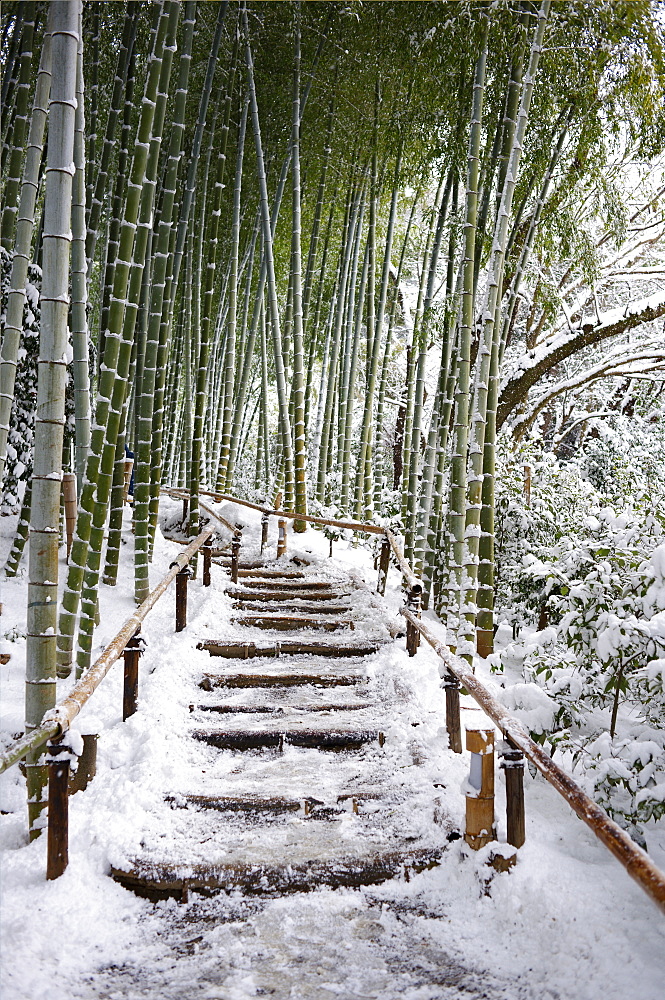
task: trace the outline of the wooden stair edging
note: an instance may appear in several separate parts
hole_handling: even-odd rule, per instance
[[[216,640],[207,640],[197,644],[196,649],[207,651],[211,655],[231,659],[246,659],[258,657],[276,657],[298,655],[314,655],[334,658],[351,656],[356,657],[363,657],[375,654],[383,643],[344,645],[331,645],[322,643],[306,642],[293,642],[283,641],[264,646],[258,646],[255,642],[243,643],[227,643]]]
[[[171,898],[186,901],[191,890],[205,895],[241,890],[248,896],[270,896],[313,891],[322,886],[333,888],[359,888],[363,886],[379,884],[393,878],[401,876],[408,880],[411,875],[438,866],[444,847],[389,851],[361,857],[342,858],[334,862],[311,860],[296,864],[290,863],[283,866],[253,863],[222,865],[148,865],[138,862],[129,870],[111,867],[109,874],[116,882],[140,896],[155,901]]]
[[[226,730],[211,731],[195,730],[191,733],[192,738],[221,750],[277,749],[281,751],[286,747],[335,751],[360,749],[366,743],[377,742],[381,748],[385,741],[385,735],[380,731],[372,729],[346,730],[332,728],[324,730],[275,728],[277,729],[249,729],[232,731]]]

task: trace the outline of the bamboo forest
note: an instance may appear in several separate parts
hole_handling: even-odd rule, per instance
[[[0,496],[0,836],[4,997],[33,1000],[58,979],[71,998],[319,998],[657,1000],[665,974],[665,290],[665,6],[656,0],[4,0],[0,16],[2,78]]]

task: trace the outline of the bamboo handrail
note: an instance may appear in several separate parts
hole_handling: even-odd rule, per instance
[[[396,560],[408,585],[410,590],[418,594],[422,593],[423,589],[422,582],[416,577],[399,547],[398,541],[395,535],[388,529],[384,527],[383,531],[389,542]]]
[[[317,524],[334,526],[351,530],[383,535],[387,530],[383,526],[352,521],[345,521],[310,515],[306,515],[291,511],[277,510],[229,495],[203,490],[199,490],[200,495],[210,496],[217,501],[225,501],[243,505],[267,515],[290,520],[300,520]],[[169,494],[176,493],[184,498],[189,495],[189,491],[184,489],[169,487],[162,487],[162,492]]]
[[[116,661],[122,654],[125,647],[149,612],[177,575],[189,562],[192,557],[214,533],[214,529],[207,528],[197,536],[173,562],[167,574],[123,626],[105,650],[62,702],[46,714],[40,726],[14,741],[0,756],[0,774],[19,761],[29,752],[37,749],[50,739],[60,737],[65,733]]]
[[[657,868],[647,854],[633,842],[626,832],[613,821],[602,808],[587,795],[566,772],[561,769],[541,747],[532,740],[524,726],[507,711],[487,690],[475,676],[465,661],[455,655],[407,608],[402,608],[401,613],[422,635],[468,692],[511,742],[527,756],[550,784],[561,794],[579,818],[583,820],[600,840],[656,903],[665,912],[665,874]]]
[[[213,517],[233,534],[239,530],[238,526],[232,523],[204,503],[199,500],[199,506],[209,515]],[[189,498],[189,490],[170,487],[162,487],[161,492],[167,495],[184,499]]]

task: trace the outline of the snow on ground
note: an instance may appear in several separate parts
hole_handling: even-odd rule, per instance
[[[148,649],[140,664],[140,711],[122,724],[122,660],[116,665],[79,718],[76,729],[100,734],[97,777],[87,790],[72,797],[70,809],[70,864],[62,879],[45,883],[45,837],[27,845],[24,780],[16,766],[0,777],[2,997],[11,1000],[33,1000],[54,990],[72,1000],[193,997],[203,1000],[244,1000],[249,997],[438,1000],[482,998],[489,1000],[660,1000],[665,972],[665,920],[654,905],[542,778],[526,776],[527,841],[512,872],[496,874],[485,865],[487,851],[472,853],[459,841],[447,843],[446,829],[463,825],[464,801],[460,788],[467,775],[468,758],[447,752],[436,655],[426,646],[411,660],[400,638],[372,659],[376,683],[404,693],[404,716],[392,718],[385,749],[385,769],[404,772],[398,780],[436,787],[437,822],[429,809],[403,821],[447,847],[437,868],[362,890],[328,889],[273,899],[245,898],[238,894],[153,904],[121,888],[107,876],[110,865],[126,862],[140,841],[176,844],[180,814],[163,803],[164,789],[185,789],[193,766],[202,771],[203,750],[177,731],[195,694],[194,678],[211,665],[206,653],[194,649],[196,642],[229,628],[230,600],[223,592],[225,571],[213,566],[213,586],[206,592],[197,581],[190,585],[189,629],[173,634],[173,593],[165,595],[144,623]],[[3,584],[4,611],[0,624],[3,650],[13,655],[2,671],[0,735],[5,742],[22,729],[26,576]],[[328,541],[317,531],[289,539],[290,550],[319,561],[315,570],[323,577],[338,576],[338,567],[364,575],[371,588],[376,580],[367,551],[343,541],[335,543],[333,564],[327,559]],[[133,610],[130,532],[118,588],[101,590],[101,627],[94,638],[97,654]],[[151,578],[153,585],[163,576],[178,547],[158,536]],[[243,510],[249,547],[258,547],[259,516]],[[498,840],[505,840],[503,778],[497,777]],[[484,719],[467,698],[462,724]],[[414,733],[425,752],[411,757],[405,750]],[[2,518],[0,526],[7,547],[15,519]],[[401,602],[397,589],[388,590],[388,603],[394,612]],[[318,773],[300,777],[315,786]],[[389,582],[396,589],[400,579],[393,570]],[[274,552],[276,525],[272,523],[270,542]],[[60,698],[72,681],[60,682]],[[166,500],[165,513],[177,506]]]

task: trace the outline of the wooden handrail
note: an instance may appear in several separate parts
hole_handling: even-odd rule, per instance
[[[219,522],[233,534],[235,534],[240,530],[238,525],[234,524],[215,511],[203,502],[199,501],[199,505],[206,513],[214,518]],[[188,499],[189,495],[189,490],[169,487],[162,487],[161,492],[167,495],[183,499]]]
[[[122,654],[126,645],[135,634],[143,620],[177,575],[189,562],[192,557],[214,533],[214,529],[206,528],[180,554],[172,564],[167,574],[123,626],[105,650],[61,703],[47,713],[39,726],[12,743],[0,756],[0,773],[19,761],[29,752],[43,746],[49,739],[61,737],[65,733],[116,661]]]
[[[200,495],[210,496],[217,501],[225,501],[239,504],[271,516],[292,520],[300,520],[316,524],[335,526],[355,531],[377,534],[383,534],[388,530],[379,525],[369,524],[360,522],[340,520],[311,515],[306,515],[291,511],[277,510],[229,495],[200,490]],[[189,491],[184,489],[169,487],[162,487],[162,492],[169,494],[176,494],[184,499],[188,497]]]
[[[583,820],[654,901],[665,911],[665,874],[658,869],[646,853],[634,843],[627,833],[612,820],[603,809],[586,794],[567,773],[562,770],[541,747],[532,740],[524,726],[516,719],[494,698],[474,675],[466,662],[452,653],[419,618],[406,608],[402,608],[401,613],[426,640],[444,662],[448,670],[453,674],[511,742],[527,756],[550,784],[561,794],[579,818]]]
[[[396,536],[388,529],[384,527],[383,531],[389,542],[394,555],[397,562],[410,590],[416,594],[421,594],[423,590],[422,582],[416,577],[399,546]]]

